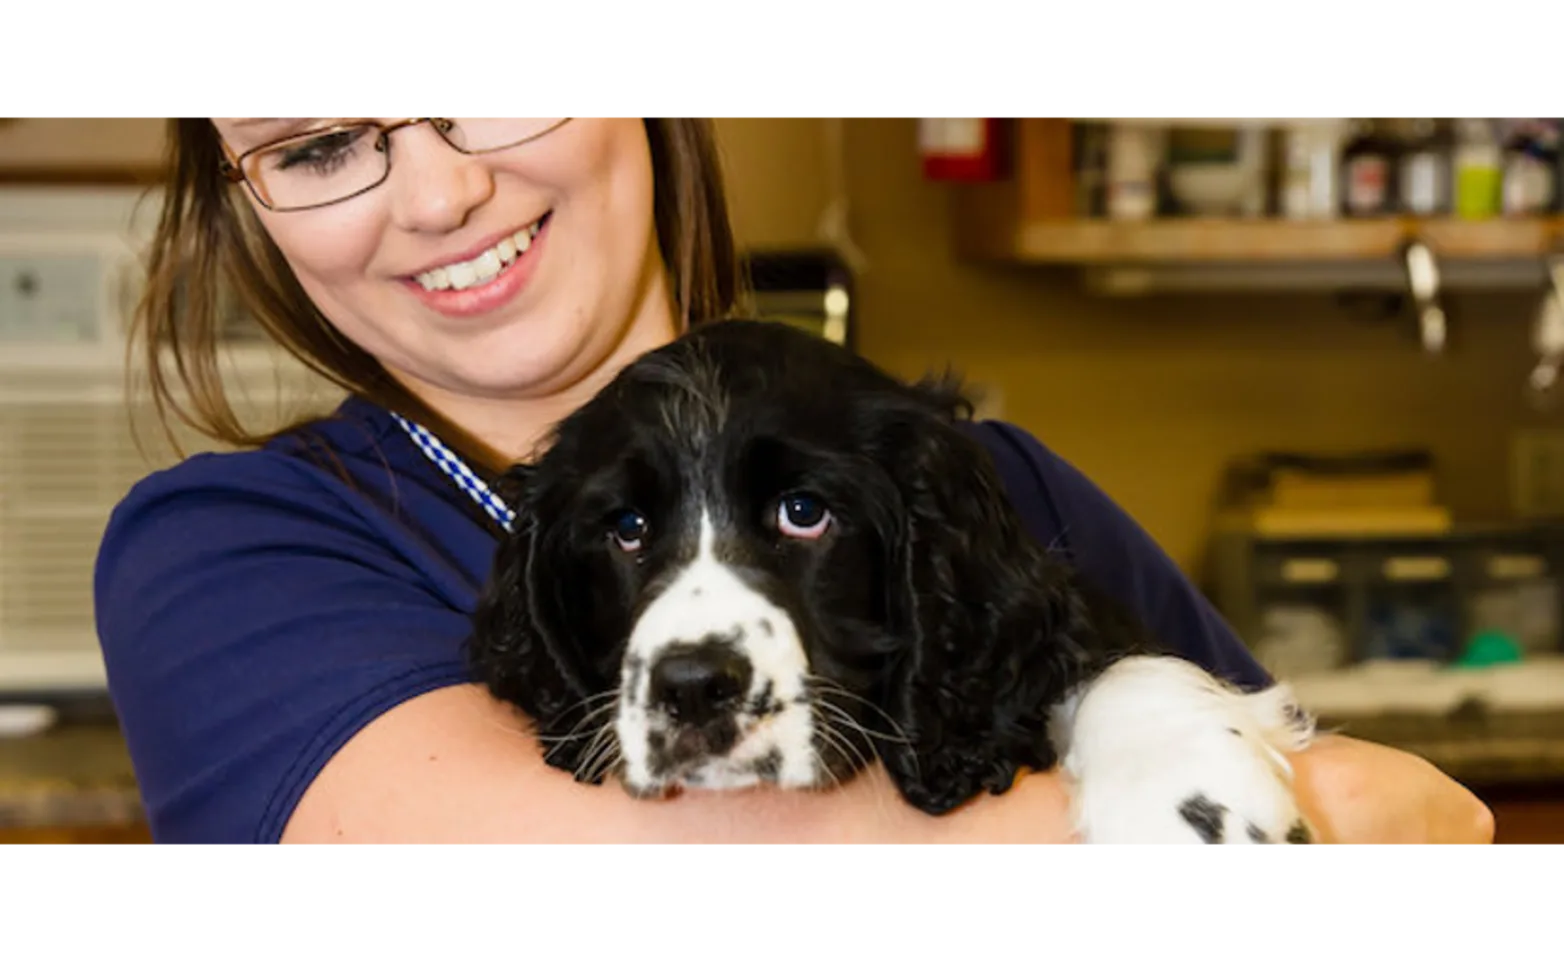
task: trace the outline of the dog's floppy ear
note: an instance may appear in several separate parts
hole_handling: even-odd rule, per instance
[[[592,736],[570,736],[573,727],[582,722],[588,689],[582,678],[580,664],[571,647],[566,605],[560,591],[568,587],[558,565],[550,562],[550,555],[557,552],[541,511],[534,507],[533,468],[518,465],[493,487],[516,512],[511,533],[502,539],[495,554],[490,577],[476,605],[467,651],[474,677],[498,699],[518,706],[534,723],[540,737],[544,738],[547,760],[551,765],[578,772]]]
[[[876,456],[899,489],[903,507],[899,530],[887,539],[887,609],[903,646],[877,699],[901,729],[885,731],[881,758],[908,803],[928,813],[945,813],[985,789],[998,794],[1008,789],[1023,768],[1046,770],[1058,759],[1048,732],[1049,710],[1083,679],[1095,659],[1084,610],[1066,582],[1067,572],[1032,539],[1013,510],[987,450],[955,425],[948,408],[937,402],[917,413],[892,416],[883,426]]]

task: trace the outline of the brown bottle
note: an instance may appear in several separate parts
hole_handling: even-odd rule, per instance
[[[1349,217],[1372,217],[1390,215],[1394,209],[1394,148],[1390,141],[1371,120],[1356,119],[1351,122],[1347,141],[1342,150],[1341,176],[1342,180],[1341,192],[1342,212]]]

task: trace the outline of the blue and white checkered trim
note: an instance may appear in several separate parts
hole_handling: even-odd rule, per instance
[[[478,477],[458,455],[422,426],[410,421],[398,414],[392,413],[393,417],[424,454],[477,502],[484,511],[499,523],[507,532],[511,531],[515,516],[514,511]]]

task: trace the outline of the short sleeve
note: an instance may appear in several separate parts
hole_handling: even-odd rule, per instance
[[[1023,429],[1007,423],[984,421],[975,428],[994,457],[1015,506],[1033,535],[1075,567],[1087,581],[1138,616],[1164,644],[1183,657],[1245,689],[1258,690],[1274,683],[1204,594],[1188,578],[1153,538],[1084,474]]]
[[[307,786],[337,749],[374,717],[419,693],[467,680],[461,651],[469,621],[457,598],[443,594],[398,545],[396,530],[377,529],[344,493],[303,465],[265,450],[198,457],[141,482],[114,511],[101,546],[95,572],[95,613],[112,699],[123,728],[156,841],[214,843],[275,842]]]

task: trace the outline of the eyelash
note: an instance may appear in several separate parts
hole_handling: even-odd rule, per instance
[[[362,137],[362,131],[342,131],[314,138],[279,151],[279,155],[275,166],[278,171],[286,171],[298,166],[307,166],[311,172],[324,176],[338,169],[352,158],[353,151]]]

